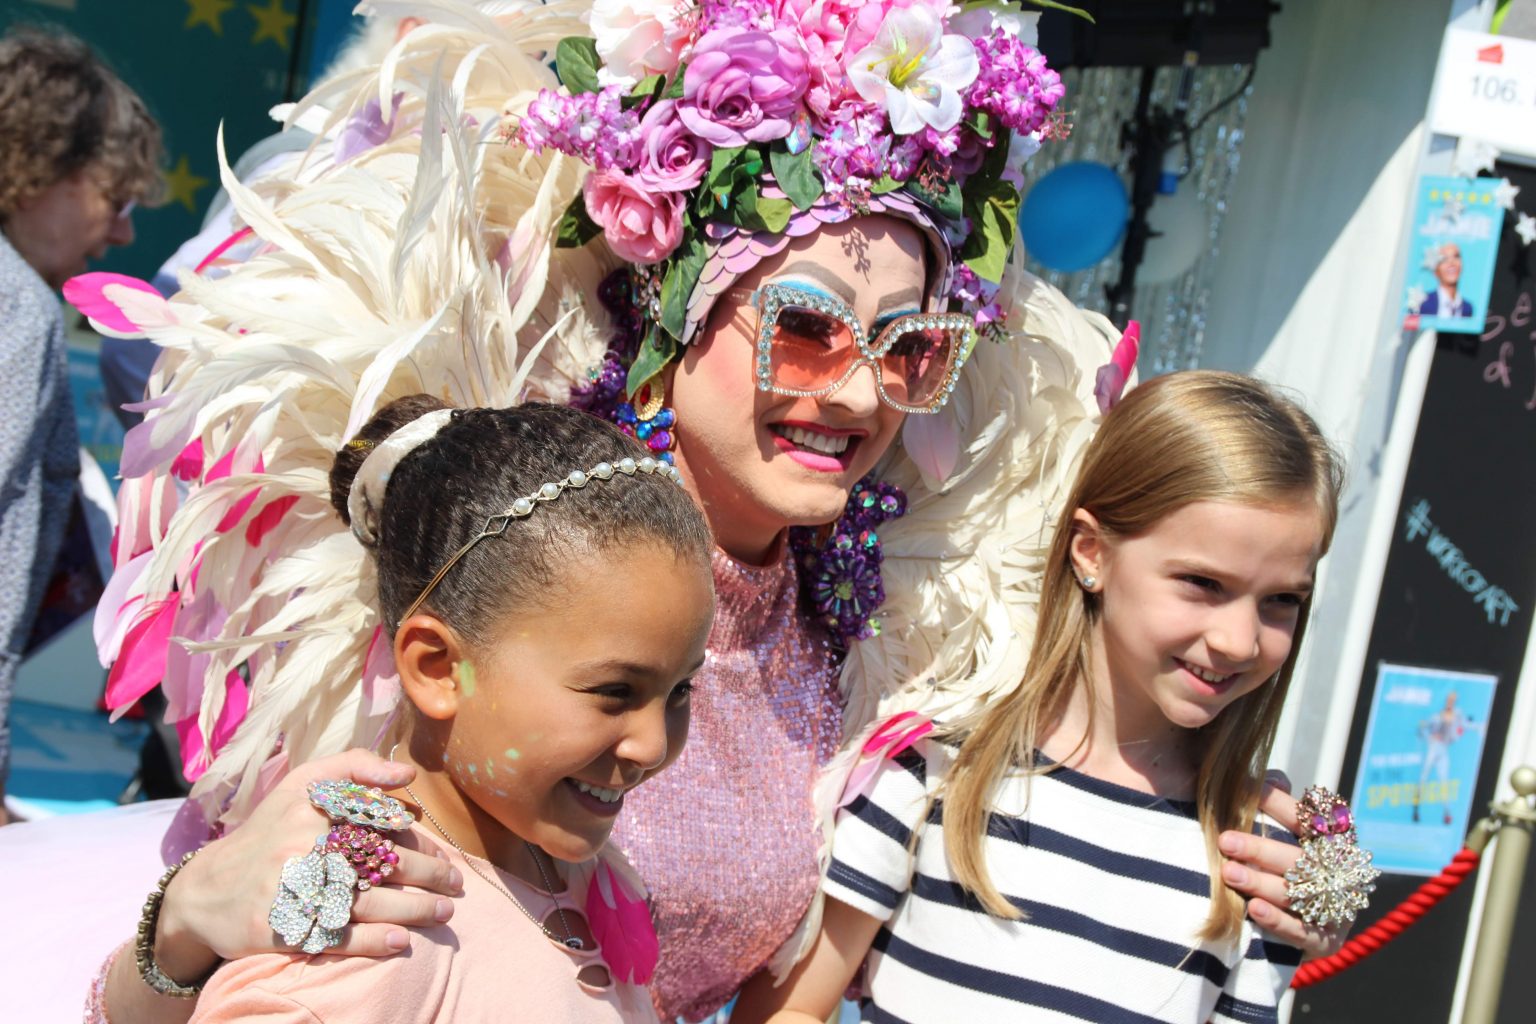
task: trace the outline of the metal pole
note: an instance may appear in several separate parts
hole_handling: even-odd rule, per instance
[[[1462,1024],[1494,1024],[1496,1018],[1522,884],[1536,824],[1536,808],[1532,807],[1531,797],[1536,794],[1536,768],[1521,766],[1512,775],[1511,780],[1516,796],[1501,804],[1491,805],[1492,816],[1498,824],[1486,899],[1473,960]]]

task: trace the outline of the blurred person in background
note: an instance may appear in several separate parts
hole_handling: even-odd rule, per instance
[[[0,37],[0,378],[6,386],[0,401],[0,825],[8,821],[3,800],[10,750],[9,708],[15,678],[68,524],[79,472],[77,431],[69,386],[62,308],[54,291],[112,248],[133,242],[131,211],[136,203],[160,197],[161,132],[142,100],[81,41],[65,35],[20,29]]]

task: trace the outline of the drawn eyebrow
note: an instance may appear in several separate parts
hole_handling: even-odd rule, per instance
[[[776,274],[775,278],[796,275],[808,276],[830,290],[834,297],[838,298],[851,308],[857,298],[847,283],[818,264],[810,261],[798,261],[783,268]]]
[[[856,305],[857,297],[848,283],[819,264],[802,260],[783,267],[774,278],[802,275],[813,279],[830,290],[832,297],[839,299],[851,309]],[[914,286],[881,297],[881,310],[874,325],[878,327],[896,316],[904,315],[905,311],[894,313],[888,312],[892,307],[911,306],[910,312],[921,312],[922,290]]]

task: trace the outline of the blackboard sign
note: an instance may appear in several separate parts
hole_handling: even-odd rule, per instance
[[[1487,732],[1472,801],[1473,819],[1481,817],[1496,790],[1507,794],[1507,781],[1497,777],[1536,602],[1536,284],[1531,277],[1531,250],[1514,231],[1516,215],[1506,217],[1484,333],[1439,335],[1398,511],[1341,780],[1344,793],[1354,790],[1367,718],[1382,662],[1497,677],[1488,721],[1472,724]],[[1381,952],[1333,979],[1298,993],[1292,1020],[1343,1024],[1364,1021],[1447,1022],[1468,925],[1473,886],[1469,882]],[[1527,881],[1499,1017],[1500,1024],[1530,1021],[1536,994],[1536,871]],[[1384,874],[1360,929],[1384,914],[1421,884],[1423,877]],[[1495,173],[1522,189],[1516,206],[1536,211],[1536,171],[1501,163]],[[1438,816],[1424,815],[1424,828],[1439,826]]]

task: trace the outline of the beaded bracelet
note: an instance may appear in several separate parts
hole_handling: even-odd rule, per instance
[[[175,876],[198,852],[195,848],[169,867],[146,899],[138,927],[135,945],[135,957],[140,974],[145,983],[159,994],[180,998],[192,998],[198,996],[203,986],[202,981],[191,985],[182,985],[164,973],[154,959],[153,948],[160,909],[168,885]]]

